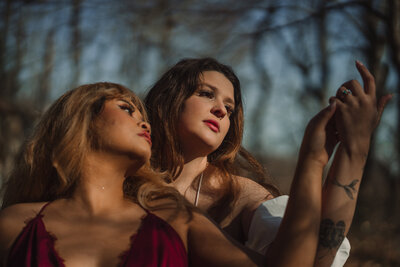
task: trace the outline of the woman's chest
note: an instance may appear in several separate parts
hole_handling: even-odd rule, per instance
[[[121,261],[121,255],[129,250],[131,246],[131,237],[135,235],[139,227],[139,224],[125,224],[95,223],[77,222],[75,225],[61,224],[56,227],[49,227],[48,231],[53,235],[55,239],[54,246],[55,250],[59,257],[63,259],[66,266],[117,266]]]

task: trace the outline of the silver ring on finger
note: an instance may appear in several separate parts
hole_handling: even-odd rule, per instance
[[[350,89],[344,88],[341,92],[343,96],[350,95],[352,94],[352,91]]]

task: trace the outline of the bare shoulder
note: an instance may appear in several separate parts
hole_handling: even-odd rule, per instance
[[[31,217],[36,215],[40,210],[46,202],[36,202],[34,203],[25,203],[15,204],[8,207],[0,211],[0,220],[2,221],[17,220],[23,218],[28,219],[30,215]]]
[[[248,232],[250,227],[253,216],[257,208],[264,202],[275,197],[265,188],[261,185],[255,182],[248,178],[244,177],[236,176],[241,189],[240,197],[238,201],[241,206],[241,220],[242,230],[244,234],[246,239],[247,239]]]
[[[184,244],[187,249],[187,235],[189,227],[189,223],[193,218],[191,212],[182,207],[177,207],[175,201],[168,199],[163,199],[161,200],[152,201],[151,206],[156,207],[156,208],[150,212],[154,214],[163,220],[171,226],[180,237]]]
[[[0,254],[4,254],[10,247],[15,239],[21,231],[25,225],[25,222],[30,219],[35,217],[45,203],[41,202],[39,203],[28,203],[16,204],[8,207],[0,211]]]

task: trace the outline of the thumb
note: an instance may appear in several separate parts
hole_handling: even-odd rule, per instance
[[[379,117],[381,116],[387,103],[391,100],[393,96],[392,94],[387,94],[389,95],[385,95],[380,98],[378,104],[377,108],[378,110]]]
[[[323,109],[314,117],[314,124],[324,128],[326,127],[329,121],[333,116],[335,112],[337,104],[336,105],[336,101],[331,101],[330,105]]]
[[[384,110],[387,103],[392,99],[393,95],[394,94],[388,94],[383,96],[379,99],[377,107],[378,115],[378,120],[376,125],[380,124],[379,123]]]

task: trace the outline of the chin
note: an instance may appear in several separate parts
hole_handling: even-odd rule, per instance
[[[214,151],[214,150],[218,149],[218,147],[222,144],[223,140],[217,140],[219,139],[215,137],[217,136],[212,136],[206,135],[201,137],[200,138],[204,145],[205,145]]]
[[[151,155],[151,151],[149,150],[145,150],[147,151],[136,151],[135,153],[131,153],[129,156],[129,158],[133,161],[135,165],[142,164],[146,163],[146,162],[150,161]]]
[[[215,135],[215,133],[210,133],[208,128],[206,131],[194,131],[179,133],[179,140],[183,140],[183,146],[189,148],[191,152],[203,154],[210,154],[216,150],[221,145],[223,140],[219,140],[218,136]]]
[[[151,152],[147,152],[149,153],[145,153],[141,155],[140,160],[142,162],[144,163],[142,164],[149,162],[151,157]]]
[[[207,154],[210,154],[217,150],[220,146],[221,146],[222,142],[218,142],[214,140],[216,139],[211,140],[209,139],[202,139],[202,141],[200,145],[199,143],[199,147],[203,148],[202,149],[207,151]]]

